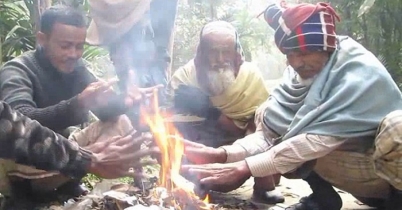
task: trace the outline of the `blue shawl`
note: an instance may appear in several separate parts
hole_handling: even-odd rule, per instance
[[[306,133],[350,138],[362,136],[374,136],[381,120],[390,112],[402,108],[402,94],[386,69],[374,55],[354,40],[348,37],[338,37],[338,48],[334,51],[325,67],[317,76],[313,83],[309,87],[303,86],[294,79],[295,71],[289,66],[287,70],[287,77],[279,87],[275,89],[268,100],[269,104],[264,114],[264,124],[282,136],[282,141],[299,134]]]

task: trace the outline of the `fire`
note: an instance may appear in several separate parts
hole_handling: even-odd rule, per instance
[[[203,201],[205,203],[209,203],[209,199],[210,200],[208,193]]]
[[[184,144],[181,140],[182,136],[174,126],[173,123],[167,122],[163,120],[170,116],[168,113],[162,113],[159,108],[157,94],[153,94],[153,98],[151,110],[142,107],[141,111],[143,118],[142,120],[148,125],[161,152],[161,168],[160,172],[159,185],[167,189],[167,191],[173,195],[174,199],[173,203],[175,203],[179,209],[184,209],[191,203],[200,209],[205,210],[212,209],[209,205],[209,195],[202,202],[194,192],[194,184],[188,182],[185,178],[180,175],[181,160],[184,153]]]

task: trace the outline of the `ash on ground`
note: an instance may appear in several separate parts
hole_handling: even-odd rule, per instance
[[[91,193],[83,197],[68,200],[64,205],[55,205],[40,209],[43,210],[179,210],[203,210],[202,206],[193,205],[181,209],[173,206],[168,205],[172,203],[169,199],[173,199],[166,189],[157,186],[154,180],[144,183],[142,189],[130,184],[124,184],[120,183],[116,180],[104,180],[95,185],[95,186]],[[211,203],[209,209],[214,210],[246,210],[258,209],[255,205],[248,201],[235,198],[231,198],[220,196],[220,193],[212,192],[210,194]]]

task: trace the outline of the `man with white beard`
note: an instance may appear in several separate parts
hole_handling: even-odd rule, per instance
[[[254,116],[256,109],[267,99],[269,94],[265,87],[263,79],[258,68],[250,62],[245,62],[243,53],[236,30],[230,23],[222,21],[215,21],[204,25],[200,35],[200,39],[195,58],[179,69],[173,75],[168,88],[174,102],[176,112],[195,115],[204,118],[202,123],[189,122],[183,123],[176,123],[178,128],[184,137],[192,141],[214,147],[231,144],[236,140],[255,131]],[[270,204],[284,202],[284,197],[275,189],[275,185],[279,182],[279,177],[275,179],[271,176],[255,179],[253,198],[257,201]],[[220,186],[213,187],[222,191],[234,190],[233,186]],[[197,163],[204,163],[200,159]]]

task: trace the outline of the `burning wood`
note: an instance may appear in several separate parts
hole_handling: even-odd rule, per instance
[[[155,141],[161,152],[161,165],[159,186],[166,189],[166,193],[156,193],[163,204],[176,209],[192,209],[207,210],[213,208],[208,204],[208,200],[202,201],[199,198],[195,193],[196,186],[180,175],[180,170],[182,158],[184,151],[184,144],[181,140],[182,138],[178,130],[174,127],[173,123],[163,120],[168,117],[167,113],[161,113],[158,106],[157,94],[154,94],[153,103],[153,109],[149,110],[142,108],[143,121],[149,126],[151,131],[154,136]]]

